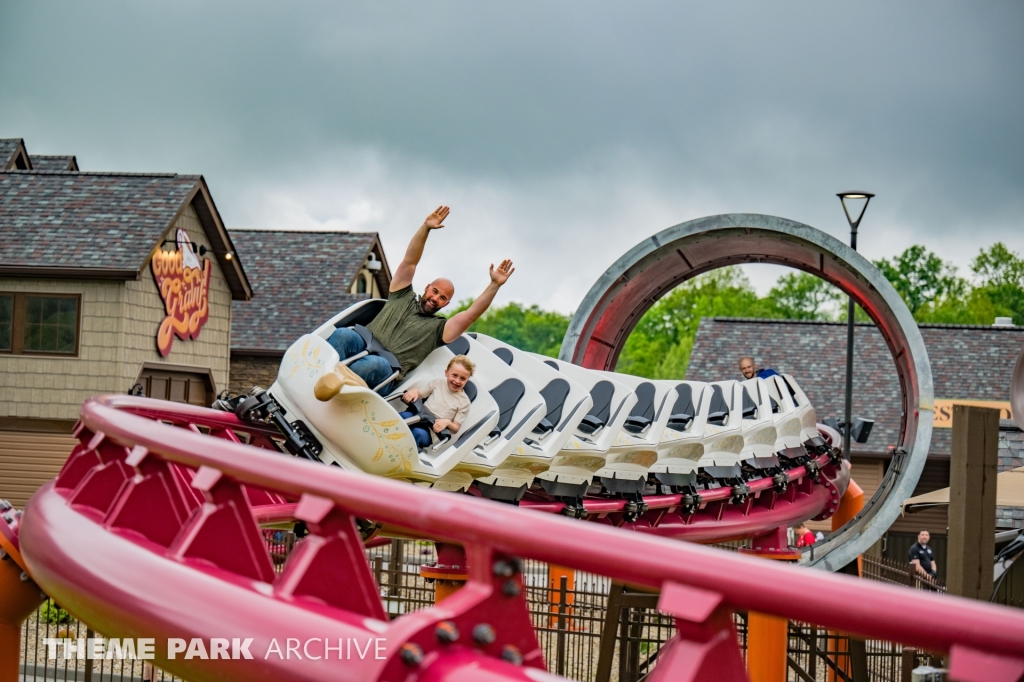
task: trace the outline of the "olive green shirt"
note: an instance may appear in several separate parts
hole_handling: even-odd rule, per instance
[[[418,297],[414,294],[411,285],[397,291],[390,292],[386,304],[367,328],[388,350],[396,356],[401,365],[401,372],[397,380],[403,380],[408,373],[416,368],[432,351],[444,344],[443,335],[446,319],[435,314],[429,315],[421,313],[418,303]]]

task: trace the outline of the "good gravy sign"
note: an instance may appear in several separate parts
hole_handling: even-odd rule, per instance
[[[196,339],[209,317],[209,292],[212,268],[210,259],[204,257],[201,264],[192,247],[192,242],[184,230],[178,228],[176,237],[177,249],[172,251],[158,250],[152,259],[151,266],[154,278],[165,307],[166,315],[158,328],[157,337],[157,346],[161,356],[166,357],[170,353],[174,335],[183,340]]]

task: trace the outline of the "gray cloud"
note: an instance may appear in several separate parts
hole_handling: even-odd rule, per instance
[[[206,175],[228,226],[379,229],[393,260],[424,213],[441,201],[454,206],[449,232],[430,246],[424,268],[454,273],[459,295],[473,293],[486,280],[486,263],[510,253],[521,268],[502,296],[571,310],[603,269],[637,240],[669,225],[713,212],[751,211],[784,215],[845,237],[846,227],[835,191],[861,187],[878,193],[863,223],[862,251],[874,258],[921,242],[964,268],[979,247],[1000,239],[1024,252],[1024,128],[1019,124],[1024,97],[1024,6],[1017,4],[861,3],[855,9],[835,3],[514,3],[157,3],[56,4],[4,3],[0,9],[0,136],[23,136],[35,153],[77,153],[84,169],[197,171]],[[750,271],[762,290],[771,279]]]

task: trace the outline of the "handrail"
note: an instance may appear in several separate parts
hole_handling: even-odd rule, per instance
[[[727,553],[703,547],[532,512],[465,496],[453,495],[268,453],[259,449],[152,421],[132,412],[147,412],[147,399],[120,395],[90,398],[80,409],[84,426],[126,446],[141,446],[162,458],[188,466],[213,468],[241,483],[289,495],[327,498],[342,508],[380,522],[451,542],[488,547],[498,552],[537,559],[655,589],[684,586],[721,595],[724,604],[849,632],[864,637],[896,641],[934,651],[948,651],[956,646],[1017,660],[1024,650],[1024,612],[953,597],[943,597]],[[808,595],[833,595],[842,598],[826,599]],[[180,409],[164,403],[164,411]]]

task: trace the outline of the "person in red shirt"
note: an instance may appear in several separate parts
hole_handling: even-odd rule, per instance
[[[796,539],[796,547],[799,548],[811,546],[815,543],[815,535],[807,528],[805,524],[802,523],[794,528],[794,535]]]

